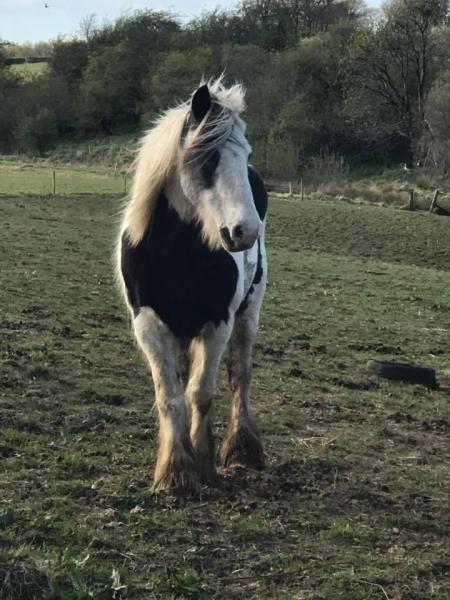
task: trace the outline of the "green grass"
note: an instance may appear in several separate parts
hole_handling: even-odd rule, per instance
[[[0,596],[2,600],[116,598],[144,599],[215,598],[280,598],[318,600],[443,600],[448,597],[449,551],[448,523],[450,388],[450,237],[447,219],[385,209],[326,202],[272,200],[268,234],[270,278],[254,360],[254,406],[265,440],[269,468],[261,474],[239,470],[223,472],[221,488],[203,490],[200,500],[186,502],[149,491],[157,432],[149,375],[131,337],[128,320],[113,283],[112,252],[117,229],[118,196],[0,197],[1,238],[0,341],[2,368],[0,372],[0,501]],[[412,360],[435,367],[442,387],[432,393],[421,387],[379,381],[366,371],[365,362],[372,357]],[[229,395],[222,376],[219,387],[215,422],[218,439],[224,434]]]
[[[124,193],[125,187],[124,174],[119,171],[115,173],[113,169],[103,169],[99,167],[90,169],[58,166],[57,167],[39,164],[27,164],[8,161],[0,161],[0,194],[38,194],[49,195],[53,193],[53,174],[55,170],[56,184],[56,192],[60,194],[85,193]]]
[[[48,69],[48,63],[44,62],[40,62],[38,63],[27,63],[11,65],[10,69],[14,74],[18,75],[24,79],[32,79],[40,77],[46,73]]]

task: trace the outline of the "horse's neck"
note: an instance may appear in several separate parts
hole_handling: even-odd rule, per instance
[[[175,177],[165,185],[164,193],[168,201],[169,206],[175,210],[182,221],[187,223],[192,222],[200,223],[202,229],[203,239],[211,250],[215,250],[222,247],[220,233],[212,215],[205,211],[202,211],[200,205],[197,209],[186,197],[183,191],[178,177]]]

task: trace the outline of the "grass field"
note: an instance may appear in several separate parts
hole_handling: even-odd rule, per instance
[[[79,169],[72,167],[56,167],[39,164],[26,164],[22,162],[0,161],[0,195],[7,194],[36,194],[49,195],[53,193],[53,174],[55,170],[56,184],[56,192],[61,194],[80,193],[123,193],[125,188],[124,175],[118,171],[115,175],[112,168],[107,170],[99,167],[89,169],[85,167]]]
[[[53,194],[53,171],[56,171],[56,191],[61,194],[84,193],[123,193],[126,185],[124,180],[125,174],[129,173],[137,145],[138,135],[126,135],[101,137],[82,142],[69,142],[59,145],[44,157],[29,157],[26,163],[23,156],[0,158],[0,194]],[[398,168],[380,173],[378,177],[368,177],[359,180],[353,177],[349,177],[339,180],[324,178],[323,182],[308,186],[307,195],[334,201],[346,201],[357,204],[369,204],[388,207],[405,208],[409,206],[410,191],[415,190],[414,210],[428,211],[435,189],[439,189],[439,205],[445,209],[450,210],[450,182],[445,178],[433,176],[430,172],[420,170],[410,176]],[[274,188],[285,192],[289,189],[288,184],[277,182]],[[294,190],[300,188],[294,185]]]
[[[26,63],[11,65],[10,68],[12,72],[18,75],[24,79],[33,79],[39,77],[43,75],[47,72],[48,68],[48,63],[44,62],[37,63]]]
[[[148,371],[133,343],[125,311],[114,288],[111,259],[119,202],[117,197],[101,196],[0,197],[2,285],[0,289],[1,350],[0,399],[0,501],[0,598],[5,599],[136,599],[215,598],[339,600],[442,600],[450,598],[449,505],[450,341],[450,232],[448,219],[415,213],[327,202],[272,200],[268,236],[270,279],[255,356],[254,406],[265,440],[269,468],[261,474],[239,470],[223,471],[221,488],[203,490],[199,500],[186,502],[149,491],[156,435]],[[370,357],[412,360],[435,367],[442,387],[432,392],[418,386],[375,380],[364,367]],[[217,438],[224,432],[228,402],[224,378],[219,389],[216,414]]]

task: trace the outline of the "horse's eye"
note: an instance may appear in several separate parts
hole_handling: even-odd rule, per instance
[[[219,164],[220,156],[219,152],[216,149],[208,159],[206,164],[207,164],[210,169],[214,172]]]
[[[220,153],[216,150],[210,155],[204,164],[201,169],[203,178],[206,186],[208,188],[212,186],[215,172],[218,166],[220,159]]]

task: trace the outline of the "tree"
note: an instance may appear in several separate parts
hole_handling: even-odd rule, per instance
[[[203,44],[212,47],[218,47],[229,44],[248,44],[253,42],[256,38],[255,31],[242,14],[216,9],[210,12],[205,12],[199,17],[194,18],[187,24],[184,39],[185,44],[191,47]]]
[[[385,7],[385,16],[376,27],[362,27],[355,37],[350,49],[351,76],[349,81],[348,98],[359,98],[359,111],[362,118],[365,107],[375,120],[377,130],[383,129],[383,123],[388,123],[397,133],[397,139],[402,138],[408,153],[412,155],[415,149],[415,141],[422,135],[424,124],[424,108],[426,97],[431,85],[431,73],[437,50],[433,40],[433,29],[445,21],[448,8],[448,0],[394,0]],[[369,105],[378,100],[379,106],[377,110]]]
[[[212,62],[212,50],[207,47],[198,47],[183,52],[179,51],[168,52],[161,56],[158,66],[149,74],[144,83],[145,98],[144,102],[146,115],[153,117],[161,111],[186,99],[196,88],[205,74],[212,74],[213,69]]]
[[[25,115],[19,120],[16,133],[17,144],[19,151],[34,153],[41,155],[55,144],[58,136],[56,115],[50,108],[42,107],[35,113]]]
[[[138,104],[141,96],[140,81],[136,76],[134,59],[129,50],[123,43],[113,46],[98,50],[91,54],[81,82],[77,106],[78,118],[78,123],[82,130],[89,132],[100,131],[104,130],[110,132],[110,125],[122,125],[126,123],[135,121],[139,116],[139,109]]]
[[[36,151],[40,154],[53,145],[59,137],[73,132],[75,128],[74,108],[72,91],[65,81],[55,76],[48,76],[20,82],[12,96],[15,103],[16,124],[15,129],[15,136],[19,149],[23,151]]]
[[[432,32],[433,28],[445,22],[448,12],[449,4],[448,0],[394,0],[385,9],[390,30],[387,42],[395,45],[399,54],[403,57],[404,61],[410,69],[415,89],[415,101],[420,120],[423,119],[424,101],[430,86],[430,63],[432,59],[432,54],[435,49],[432,46]]]
[[[50,72],[62,79],[71,86],[77,86],[82,78],[84,70],[88,62],[88,58],[89,50],[86,42],[76,39],[67,41],[59,38],[54,44],[52,53],[49,60],[49,64]]]
[[[435,81],[426,101],[425,110],[425,117],[427,128],[424,134],[423,140],[429,162],[434,166],[442,168],[444,172],[447,172],[450,166],[450,113],[449,109],[450,103],[450,70],[443,74]]]
[[[90,46],[93,51],[123,43],[135,52],[136,61],[140,63],[147,60],[153,54],[173,49],[180,31],[180,25],[169,13],[161,11],[143,10],[120,18],[112,25],[107,25],[94,31],[90,40]]]
[[[89,44],[88,62],[84,69],[79,94],[79,125],[85,132],[102,131],[111,132],[110,127],[133,128],[139,122],[146,100],[145,84],[150,74],[166,51],[176,45],[171,42],[179,31],[179,26],[167,13],[152,11],[137,11],[132,16],[119,19],[113,26],[108,26],[94,33]]]
[[[361,0],[243,0],[241,7],[242,18],[247,20],[258,34],[255,41],[267,50],[282,50],[297,43],[300,39],[328,31],[330,27],[342,21],[350,22],[362,19],[365,14],[365,7]]]
[[[17,117],[17,90],[19,86],[19,78],[13,75],[7,65],[7,56],[6,49],[0,46],[0,150],[3,152],[8,152],[12,150],[15,142],[14,135]]]
[[[48,58],[51,54],[53,47],[53,43],[50,41],[33,43],[13,44],[8,44],[5,48],[7,55],[11,57],[20,58],[36,57],[43,58]]]
[[[359,20],[365,13],[365,8],[363,3],[357,0],[278,0],[279,4],[286,12],[294,28],[295,32],[303,37],[310,37],[314,35],[328,31],[330,27],[341,21],[350,21]]]
[[[248,128],[248,136],[252,144],[252,163],[265,175],[270,170],[271,158],[269,154],[269,141],[270,129],[279,112],[281,106],[285,99],[284,91],[280,75],[280,55],[276,53],[268,53],[258,46],[250,45],[243,46],[229,45],[222,48],[221,54],[218,60],[219,70],[224,70],[228,81],[240,81],[246,86],[246,102],[247,108],[245,116]]]
[[[92,13],[92,14],[88,15],[82,19],[79,26],[81,35],[89,46],[89,44],[95,36],[98,30],[97,21],[96,15]]]
[[[285,99],[277,115],[273,120],[269,138],[269,155],[275,159],[274,170],[278,172],[282,169],[289,178],[298,178],[312,156],[326,156],[346,150],[347,136],[345,122],[342,112],[345,76],[345,58],[349,39],[353,35],[354,27],[348,23],[335,26],[327,32],[302,40],[295,48],[291,48],[282,55],[279,67],[279,81],[284,83],[282,94]],[[280,152],[280,147],[285,149],[285,158]]]

